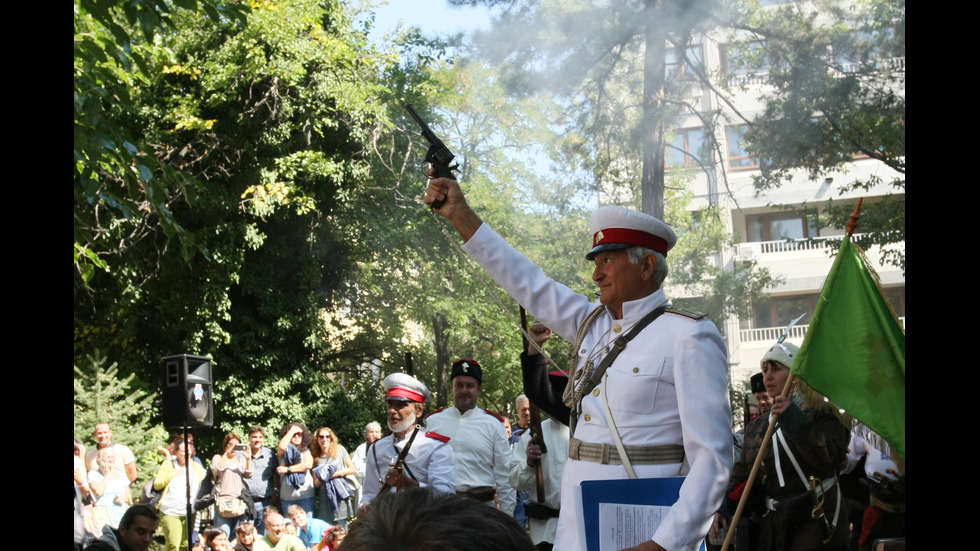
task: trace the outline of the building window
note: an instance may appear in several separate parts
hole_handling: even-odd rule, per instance
[[[676,93],[686,98],[696,98],[702,95],[701,82],[695,67],[699,67],[701,72],[705,73],[703,60],[702,49],[700,45],[686,47],[683,56],[679,55],[677,49],[668,49],[665,54],[666,70],[666,80],[671,89],[671,93]]]
[[[697,167],[707,163],[708,154],[708,136],[703,128],[694,128],[692,129],[681,129],[676,131],[672,140],[668,142],[665,154],[665,168]]]
[[[729,76],[731,86],[758,85],[764,83],[769,72],[769,66],[765,50],[766,42],[755,41],[751,42],[726,44],[723,48],[722,65],[722,71]]]
[[[728,164],[729,170],[744,170],[758,168],[759,164],[758,159],[750,155],[742,144],[742,138],[748,126],[743,125],[727,127],[726,132],[727,144]]]
[[[747,242],[761,242],[793,239],[805,239],[818,237],[818,230],[816,220],[816,213],[812,211],[785,211],[746,216],[746,222]]]
[[[844,47],[834,49],[834,62],[838,72],[845,74],[859,73],[866,70],[885,70],[904,66],[904,50],[899,57],[895,57],[895,52],[890,51],[889,45],[893,44],[896,30],[892,27],[887,27],[870,31],[851,31],[851,40],[847,41]]]
[[[685,50],[685,59],[681,60],[677,54],[677,50],[673,49],[668,49],[665,56],[666,68],[666,75],[668,79],[685,76],[691,78],[697,78],[697,74],[692,64],[696,64],[703,67],[703,62],[702,49],[700,45],[689,46]]]
[[[754,304],[754,318],[755,328],[776,327],[784,327],[802,314],[807,314],[798,324],[803,325],[808,325],[820,296],[817,292],[812,294],[783,297],[774,297]]]
[[[772,297],[753,303],[752,329],[777,328],[784,328],[794,319],[803,314],[808,314],[798,322],[797,327],[806,326],[810,324],[819,299],[819,293],[777,297]],[[905,318],[905,285],[884,289],[885,296],[891,305],[896,315],[900,318]]]

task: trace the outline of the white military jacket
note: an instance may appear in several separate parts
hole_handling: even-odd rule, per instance
[[[726,347],[716,327],[707,320],[666,313],[649,325],[632,340],[607,371],[608,379],[583,399],[573,437],[587,443],[614,444],[602,403],[603,393],[608,393],[608,404],[625,446],[683,445],[688,472],[677,502],[651,538],[670,551],[696,548],[707,533],[713,514],[721,503],[732,468],[732,432]],[[543,272],[484,223],[463,247],[502,287],[540,321],[573,344],[579,326],[598,304],[545,276]],[[583,480],[621,479],[629,477],[623,465],[607,465],[570,459],[565,467],[556,550],[586,550],[578,487]],[[623,304],[623,318],[617,320],[609,310],[592,324],[580,348],[580,370],[591,357],[597,366],[611,343],[649,312],[667,303],[662,289],[649,296]],[[634,466],[639,478],[666,477],[681,475],[682,464]]]
[[[423,428],[416,437],[405,460],[406,465],[422,487],[430,486],[439,491],[450,493],[456,492],[455,465],[453,451],[446,437]],[[395,441],[394,434],[389,434],[377,441],[367,449],[365,476],[361,501],[361,505],[369,504],[379,492],[386,474],[407,442],[408,438]],[[397,490],[391,487],[392,492]]]
[[[509,483],[510,447],[503,423],[496,417],[479,408],[473,408],[461,414],[456,407],[450,407],[427,416],[426,423],[429,429],[450,437],[456,461],[456,481],[457,491],[466,491],[477,487],[496,486],[500,510],[512,516],[516,505],[516,494]]]

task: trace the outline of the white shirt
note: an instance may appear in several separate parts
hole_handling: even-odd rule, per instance
[[[423,428],[416,437],[405,460],[408,469],[422,487],[431,486],[440,492],[455,493],[456,489],[455,470],[453,449],[450,444],[441,440],[433,432]],[[379,492],[386,474],[409,439],[401,439],[396,442],[392,433],[375,442],[366,453],[365,473],[361,505],[369,504]],[[390,489],[395,492],[395,488]]]
[[[900,473],[897,465],[886,452],[881,451],[872,446],[866,439],[856,432],[852,430],[847,455],[847,464],[842,473],[851,473],[862,457],[867,456],[865,464],[865,475],[871,479],[876,472],[892,480],[898,480],[897,476],[888,472],[889,468]]]
[[[455,406],[430,415],[426,420],[427,427],[431,430],[449,437],[455,454],[456,480],[457,491],[466,491],[477,487],[496,486],[500,510],[512,516],[516,505],[516,494],[509,483],[510,448],[503,423],[496,417],[479,408],[473,408],[461,414]]]
[[[608,402],[624,446],[683,444],[686,460],[690,467],[678,499],[659,528],[649,537],[668,550],[695,549],[708,531],[712,518],[725,493],[733,462],[731,421],[726,347],[713,323],[668,313],[659,317],[634,338],[607,371],[608,381],[583,399],[574,436],[584,442],[613,444],[610,429],[603,410],[602,393],[610,393]],[[577,328],[598,304],[545,276],[541,269],[510,246],[484,223],[463,247],[487,272],[535,317],[569,342],[575,342]],[[582,480],[627,479],[623,465],[606,465],[569,459],[563,478],[561,514],[555,550],[585,550],[580,498],[576,500],[576,491]],[[618,320],[608,311],[591,326],[582,345],[580,370],[590,356],[599,364],[604,348],[648,313],[667,302],[662,289],[649,296],[623,304],[623,319]],[[682,464],[634,466],[639,478],[678,476]]]
[[[544,481],[545,500],[543,504],[553,509],[560,509],[562,479],[565,466],[568,460],[569,434],[568,427],[551,419],[542,420],[542,431],[547,452],[542,456],[542,473]],[[527,462],[526,450],[532,436],[530,431],[525,431],[515,445],[510,469],[510,482],[518,490],[531,490],[530,502],[538,503],[536,491],[536,469],[529,466]],[[537,544],[543,541],[554,543],[558,525],[558,518],[542,519],[529,518],[529,532],[533,543]]]
[[[186,468],[179,465],[175,459],[171,459],[171,467],[175,473],[165,489],[158,508],[162,514],[179,517],[186,517],[187,494],[186,473]],[[191,500],[197,495],[201,480],[203,476],[203,469],[192,461],[190,470],[194,473],[191,477],[190,492]]]
[[[366,465],[366,457],[367,443],[363,441],[355,450],[351,457],[353,463],[356,471],[355,475],[358,481],[363,485]]]
[[[116,457],[114,469],[124,475],[128,481],[126,473],[126,465],[135,463],[135,457],[133,453],[127,446],[120,444],[113,443],[109,445]],[[99,448],[95,447],[88,450],[85,459],[86,468],[89,470],[99,470],[98,457]]]

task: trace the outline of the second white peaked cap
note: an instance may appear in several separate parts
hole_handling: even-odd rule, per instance
[[[383,383],[386,393],[386,400],[411,401],[411,402],[424,403],[431,398],[431,393],[424,383],[405,373],[398,372],[389,375],[385,378]]]
[[[590,219],[590,229],[593,235],[593,248],[587,255],[587,260],[593,260],[596,254],[602,251],[624,249],[636,246],[642,246],[659,252],[665,255],[676,244],[677,238],[673,230],[664,222],[650,215],[620,206],[605,206],[595,210]]]

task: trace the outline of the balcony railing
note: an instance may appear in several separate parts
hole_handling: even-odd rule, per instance
[[[745,74],[733,74],[728,76],[728,86],[735,87],[760,86],[766,84],[769,80],[769,71],[765,68],[759,68],[758,72],[754,72]],[[878,60],[874,65],[876,70],[883,71],[905,71],[906,59],[903,55],[902,57],[894,57]],[[865,69],[865,64],[859,61],[846,61],[840,63],[839,69],[830,71],[834,76],[839,78],[845,75],[858,73]]]
[[[875,69],[883,71],[904,71],[906,58],[903,56],[883,59],[875,63]],[[861,62],[846,62],[841,65],[841,69],[838,75],[858,73],[865,67]]]
[[[735,255],[744,260],[753,260],[758,259],[760,255],[800,251],[819,251],[838,247],[843,235],[819,237],[804,239],[788,239],[772,241],[748,242],[735,244]],[[855,233],[851,239],[856,242],[866,234]]]
[[[767,83],[769,78],[768,71],[760,73],[742,74],[737,74],[729,76],[729,86],[733,88],[747,86],[760,86]]]
[[[788,239],[773,241],[751,242],[736,244],[736,254],[740,257],[748,259],[754,258],[762,254],[810,250],[823,250],[829,248],[827,241],[840,241],[843,237],[838,236],[834,237],[824,237],[808,239]]]
[[[753,342],[760,342],[771,343],[777,340],[782,334],[785,328],[783,327],[766,327],[763,328],[740,330],[740,341],[744,343]],[[788,338],[794,340],[799,340],[804,338],[809,326],[810,325],[796,325],[790,330]],[[906,324],[906,317],[902,316],[898,318],[904,330]]]
[[[740,330],[740,336],[741,342],[756,342],[760,341],[767,342],[774,342],[781,336],[785,328],[783,327],[768,327],[745,330]],[[790,330],[789,339],[802,339],[806,333],[808,325],[796,325]]]

